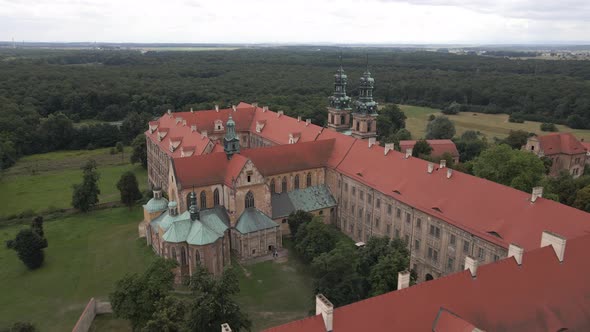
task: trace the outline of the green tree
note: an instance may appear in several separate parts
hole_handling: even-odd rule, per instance
[[[73,122],[65,115],[60,112],[48,116],[41,124],[39,128],[39,132],[43,139],[45,147],[45,151],[51,151],[59,149],[66,149],[72,142],[75,136],[75,130],[73,126]]]
[[[36,234],[42,238],[44,238],[43,221],[44,221],[42,216],[36,216],[32,221],[31,228]]]
[[[455,134],[455,127],[452,121],[447,118],[448,117],[442,116],[437,116],[432,121],[428,122],[426,129],[426,139],[448,139],[452,138]]]
[[[15,322],[15,323],[8,327],[4,328],[0,328],[0,332],[37,332],[38,330],[34,325],[28,322]]]
[[[590,212],[590,185],[587,186],[577,191],[574,202],[573,203],[573,207],[588,212]]]
[[[322,253],[313,259],[311,266],[311,270],[314,277],[314,286],[316,294],[320,293],[324,295],[336,306],[340,306],[355,302],[364,299],[365,295],[363,289],[363,278],[357,273],[359,260],[357,248],[348,241],[339,241],[334,249],[328,252]]]
[[[172,270],[176,265],[175,261],[157,258],[142,275],[135,274],[127,275],[116,283],[114,292],[109,295],[109,297],[115,316],[121,318],[128,319],[131,323],[134,330],[141,330],[151,320],[161,321],[154,314],[161,303],[170,293],[173,288],[174,276]]]
[[[465,131],[461,136],[455,143],[460,156],[459,157],[460,161],[464,163],[474,159],[481,154],[481,152],[487,148],[488,144],[486,138],[480,138],[480,134],[474,131]]]
[[[122,123],[120,129],[121,134],[121,138],[125,144],[129,144],[133,139],[144,132],[147,128],[148,123],[152,117],[148,114],[144,113],[140,114],[136,112],[130,112],[125,118]]]
[[[405,242],[400,239],[391,240],[386,237],[373,237],[368,240],[365,246],[360,252],[359,273],[365,277],[365,297],[382,294],[396,289],[397,285],[397,277],[398,273],[407,269],[410,263],[409,258],[409,251]]]
[[[39,236],[36,232],[29,228],[30,229],[24,229],[18,232],[14,240],[9,240],[6,244],[8,248],[16,251],[20,260],[31,270],[39,268],[43,264],[44,258],[44,254],[43,249],[47,247],[47,240],[41,236]]]
[[[377,120],[377,135],[380,140],[385,138],[403,128],[405,128],[405,124],[406,116],[403,111],[401,111],[397,105],[393,104],[387,104],[379,113]]]
[[[122,174],[117,184],[117,187],[120,192],[120,198],[121,202],[130,208],[134,205],[136,201],[142,197],[141,193],[139,190],[138,183],[135,175],[132,171],[128,171]]]
[[[143,167],[143,168],[147,168],[147,153],[146,138],[142,133],[135,138],[131,144],[132,150],[132,154],[130,158],[131,163],[135,164],[139,162]]]
[[[477,158],[473,162],[473,169],[474,175],[524,191],[529,192],[539,183],[545,173],[545,169],[542,161],[534,154],[518,150],[512,150],[508,145],[502,144],[487,149]]]
[[[422,139],[417,141],[416,142],[412,150],[412,154],[414,157],[418,157],[422,158],[430,156],[432,151],[432,148],[426,140]]]
[[[455,101],[453,101],[453,102],[443,109],[442,112],[444,114],[450,115],[454,115],[458,114],[461,110],[461,105]]]
[[[522,146],[526,145],[528,138],[532,135],[527,132],[522,130],[510,130],[509,135],[500,142],[508,145],[513,149],[521,149]]]
[[[166,296],[157,302],[152,316],[141,330],[143,332],[179,332],[183,330],[183,326],[185,322],[186,308],[186,302],[174,296]]]
[[[72,206],[83,212],[87,212],[98,203],[99,199],[100,190],[98,186],[99,174],[96,169],[97,165],[94,160],[90,159],[83,167],[83,180],[81,184],[75,184],[73,187]]]
[[[118,153],[122,153],[124,150],[124,146],[122,142],[117,142],[115,146],[115,148]]]
[[[15,150],[14,143],[7,137],[3,137],[6,135],[0,135],[0,170],[6,169],[16,163],[17,155],[16,148]]]
[[[300,227],[300,225],[309,223],[313,218],[313,216],[311,213],[303,211],[304,210],[299,210],[292,212],[288,217],[288,223],[291,235],[294,239],[296,237],[298,228]]]
[[[300,225],[297,231],[297,234],[295,238],[295,248],[299,255],[307,262],[311,262],[313,258],[323,253],[328,252],[333,249],[336,243],[336,238],[332,229],[330,229],[328,225],[319,220],[314,218],[313,220],[305,224]]]
[[[550,132],[557,132],[558,130],[555,124],[551,123],[550,123],[545,122],[540,125],[540,129],[541,131]]]
[[[220,278],[215,278],[202,267],[197,266],[191,278],[190,287],[192,294],[192,299],[188,307],[188,316],[186,322],[186,329],[189,331],[215,332],[219,331],[221,324],[226,323],[230,325],[233,331],[251,331],[252,323],[245,313],[242,312],[238,304],[235,300],[235,295],[239,293],[239,282],[235,271],[231,268],[226,268]]]

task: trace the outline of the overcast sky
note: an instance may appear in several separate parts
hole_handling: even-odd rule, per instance
[[[590,41],[590,0],[396,0],[202,0],[0,0],[0,40],[53,41],[147,42],[230,43],[305,43],[322,42],[345,43],[522,43]]]

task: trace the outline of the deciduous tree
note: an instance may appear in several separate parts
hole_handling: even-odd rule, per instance
[[[91,159],[83,166],[83,180],[81,184],[75,184],[73,187],[72,206],[83,212],[87,212],[88,211],[99,202],[98,194],[100,194],[100,190],[98,186],[99,174],[97,170],[97,165],[95,161]]]
[[[144,167],[142,168],[147,168],[147,155],[146,138],[143,134],[139,134],[133,141],[131,145],[132,149],[132,154],[130,158],[131,163],[136,164],[134,163],[139,163]]]
[[[452,121],[447,118],[448,117],[442,116],[437,116],[432,121],[428,122],[426,129],[426,139],[448,139],[452,138],[455,134],[455,127]]]
[[[122,203],[131,208],[135,203],[139,199],[142,197],[141,193],[139,190],[138,183],[135,175],[132,171],[128,171],[122,174],[117,184],[117,187],[120,192],[120,199]]]

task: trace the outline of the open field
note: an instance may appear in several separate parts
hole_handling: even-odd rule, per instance
[[[283,262],[277,261],[270,261],[244,266],[240,274],[240,293],[237,299],[241,307],[249,316],[253,323],[253,330],[257,331],[308,316],[309,310],[314,308],[312,279],[304,265],[290,252],[288,260]]]
[[[91,296],[106,300],[116,281],[128,273],[143,272],[154,256],[143,240],[137,240],[137,225],[143,216],[139,207],[132,210],[125,208],[108,209],[95,211],[88,214],[79,214],[62,219],[45,222],[45,232],[49,245],[45,251],[46,259],[44,264],[39,270],[28,271],[12,250],[0,249],[0,295],[0,326],[6,325],[17,320],[33,322],[41,331],[66,331],[71,330]],[[8,226],[0,228],[0,244],[11,238],[24,226]]]
[[[136,174],[141,190],[145,189],[147,184],[146,177],[146,170],[139,165],[132,165],[128,162],[131,151],[127,148],[122,158],[121,154],[110,155],[108,148],[89,151],[83,150],[54,152],[24,157],[15,165],[3,173],[0,179],[0,217],[18,214],[28,210],[38,212],[53,208],[71,208],[72,185],[81,182],[82,176],[81,166],[89,159],[96,159],[98,166],[98,170],[101,176],[99,183],[101,191],[100,202],[110,202],[119,200],[119,193],[116,187],[116,183],[121,175],[126,171],[131,170]]]
[[[540,122],[528,121],[521,124],[508,122],[508,115],[504,114],[488,114],[467,112],[463,112],[456,115],[447,116],[454,122],[457,132],[457,136],[468,130],[480,131],[490,139],[494,137],[503,138],[507,136],[510,130],[522,130],[539,134],[543,133],[540,129]],[[424,137],[428,117],[430,114],[439,115],[443,115],[440,110],[431,108],[406,105],[399,105],[400,109],[407,115],[406,128],[412,133],[412,137],[416,139]],[[563,125],[557,125],[560,132],[572,132],[579,138],[590,140],[590,130],[572,129]]]

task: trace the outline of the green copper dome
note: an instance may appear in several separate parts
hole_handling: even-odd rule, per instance
[[[162,198],[152,198],[144,205],[143,206],[147,211],[151,213],[161,211],[165,211],[168,207],[168,201],[166,198],[160,197]]]

